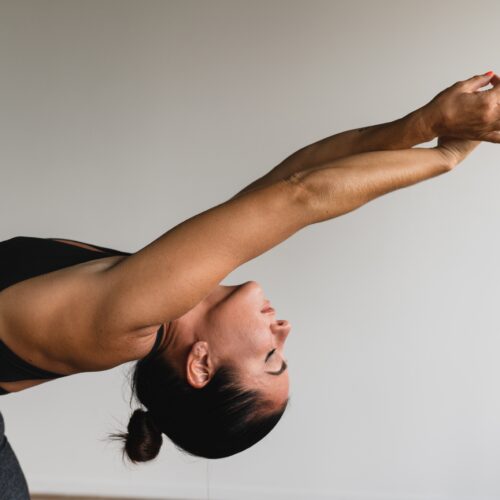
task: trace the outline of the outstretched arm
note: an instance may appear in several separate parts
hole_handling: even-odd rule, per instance
[[[430,141],[439,136],[452,136],[464,139],[500,142],[500,105],[500,80],[496,74],[489,75],[485,74],[457,82],[439,93],[425,105],[399,119],[381,124],[344,131],[317,141],[298,150],[286,158],[269,172],[256,180],[237,193],[234,198],[253,189],[266,186],[299,172],[304,172],[345,157],[365,152],[385,150],[397,150],[411,148],[415,145]],[[485,91],[477,91],[490,83],[494,87]]]
[[[236,268],[276,246],[304,227],[346,213],[383,194],[450,171],[458,161],[452,150],[444,145],[437,147],[363,153],[337,160],[307,173],[295,174],[274,184],[249,192],[237,198],[225,202],[182,222],[142,249],[95,276],[89,277],[93,284],[91,294],[87,289],[79,302],[92,309],[85,311],[85,317],[93,318],[94,324],[88,329],[98,335],[119,336],[180,317],[210,293],[218,283]],[[455,149],[460,149],[460,143],[452,143]]]
[[[306,172],[295,174],[310,195],[310,204],[312,223],[322,222],[354,210],[374,199],[392,191],[406,187],[450,171],[471,153],[481,142],[446,137],[438,139],[438,146],[430,148],[417,148],[389,151],[381,151],[356,154]]]
[[[434,130],[434,119],[431,111],[424,107],[416,110],[401,118],[390,122],[344,131],[325,138],[304,147],[295,152],[286,158],[270,171],[247,186],[236,194],[234,198],[253,189],[263,187],[294,174],[312,169],[320,165],[359,153],[380,150],[405,149],[421,143],[430,141],[436,137]]]

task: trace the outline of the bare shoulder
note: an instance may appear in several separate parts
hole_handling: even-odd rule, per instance
[[[0,292],[0,339],[21,358],[40,368],[67,375],[87,371],[105,370],[145,355],[154,343],[155,331],[154,326],[119,335],[100,335],[94,320],[103,291],[101,276],[105,269],[128,256],[114,255],[82,263],[28,279],[15,284]]]

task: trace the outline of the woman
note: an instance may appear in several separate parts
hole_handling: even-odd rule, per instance
[[[152,460],[158,454],[164,433],[181,449],[193,455],[211,458],[228,457],[253,445],[271,431],[281,417],[288,403],[289,377],[283,349],[291,327],[287,320],[278,320],[260,285],[253,280],[233,287],[219,284],[231,271],[282,242],[302,228],[350,212],[378,196],[450,171],[482,141],[499,142],[500,114],[497,109],[500,93],[499,78],[490,73],[463,80],[444,90],[423,107],[394,122],[343,132],[302,148],[226,202],[182,222],[134,254],[71,240],[18,236],[0,243],[0,257],[4,267],[0,289],[0,387],[5,393],[21,391],[54,378],[89,371],[107,370],[126,362],[138,360],[134,367],[132,392],[147,411],[136,409],[131,417],[127,433],[111,435],[125,441],[124,451],[133,462]],[[5,436],[0,451],[0,486],[6,491],[25,488],[24,476]],[[438,146],[430,148],[411,148],[416,145],[438,136]],[[477,91],[489,83],[494,84],[490,90]]]

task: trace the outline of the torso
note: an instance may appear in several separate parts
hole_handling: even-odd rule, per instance
[[[91,336],[86,332],[78,332],[77,328],[67,332],[62,328],[55,328],[53,317],[51,324],[44,320],[43,307],[37,307],[35,311],[24,304],[21,297],[26,294],[27,287],[33,286],[29,279],[19,285],[14,285],[0,292],[0,338],[13,352],[26,361],[40,368],[61,374],[68,375],[89,371],[98,371],[110,369],[123,363],[144,357],[151,349],[155,341],[159,325],[147,328],[115,341],[104,342],[98,346],[90,345],[88,340]],[[70,268],[66,268],[55,273],[84,273],[101,271],[127,256],[119,255],[111,255],[82,263]],[[36,379],[11,382],[0,382],[0,387],[10,392],[17,392],[52,379]],[[23,319],[14,324],[8,324],[2,311],[9,300],[9,312],[19,304],[19,314],[11,315]],[[103,251],[87,244],[57,239],[63,243],[78,246],[102,253]],[[48,290],[56,278],[47,274],[42,286]],[[62,317],[58,319],[60,325],[67,324]],[[64,296],[64,290],[58,290],[58,296]],[[51,295],[52,306],[56,295]],[[72,353],[70,358],[67,353]],[[36,287],[40,287],[39,281]]]

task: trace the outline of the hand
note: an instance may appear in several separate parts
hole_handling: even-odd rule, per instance
[[[443,152],[450,161],[453,168],[455,166],[466,158],[482,141],[477,141],[447,136],[439,136],[438,141],[437,148]]]
[[[494,74],[490,76],[484,75],[477,75],[463,81],[459,81],[437,94],[424,108],[433,123],[436,135],[489,142],[500,143],[500,78]],[[494,86],[490,90],[478,91],[490,83]]]

